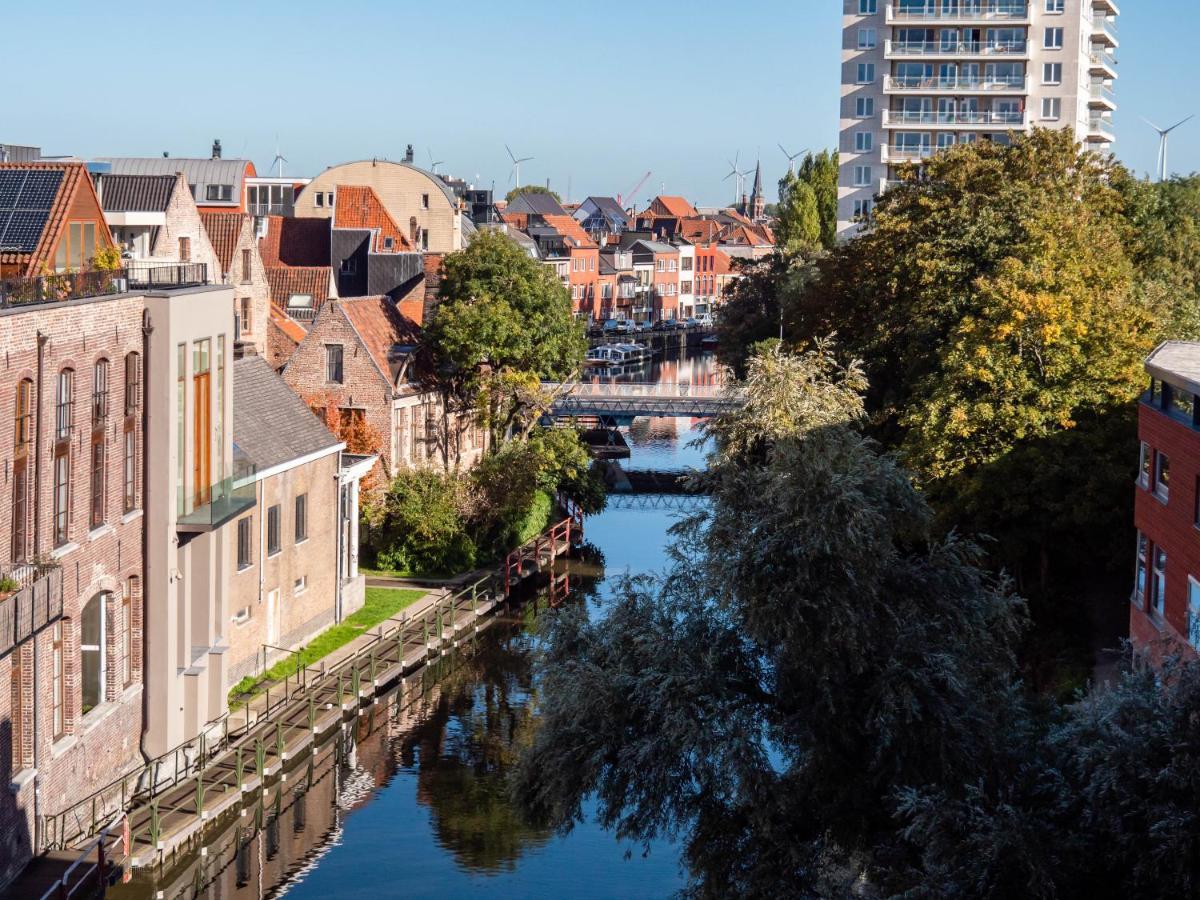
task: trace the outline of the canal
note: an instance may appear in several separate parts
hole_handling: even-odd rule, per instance
[[[407,897],[654,898],[669,896],[685,884],[677,846],[663,842],[648,848],[619,842],[589,819],[564,837],[524,823],[507,798],[506,777],[536,725],[538,682],[533,671],[539,617],[555,614],[542,596],[504,613],[460,652],[443,659],[422,678],[393,692],[346,733],[338,748],[315,761],[297,786],[267,798],[257,813],[230,827],[191,859],[149,879],[143,874],[110,892],[113,897],[153,897],[259,898]],[[617,504],[585,522],[586,559],[568,561],[572,591],[567,602],[586,604],[600,616],[618,575],[662,570],[669,529],[680,513],[646,497]],[[675,470],[704,463],[695,424],[685,420],[637,419],[627,430],[632,467]],[[713,383],[719,370],[712,353],[681,351],[623,379]]]

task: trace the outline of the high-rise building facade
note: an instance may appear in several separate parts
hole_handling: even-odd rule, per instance
[[[1100,151],[1112,144],[1118,8],[1115,0],[844,0],[840,114],[839,236],[850,236],[902,163],[918,162],[954,144],[986,140],[1005,142],[1012,132],[1039,127],[1073,128],[1079,140]]]

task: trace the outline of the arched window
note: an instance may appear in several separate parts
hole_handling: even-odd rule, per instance
[[[13,564],[25,563],[28,558],[31,482],[29,461],[33,440],[33,383],[31,379],[24,379],[18,383],[15,396],[14,417],[14,438],[12,526],[12,538],[11,555]]]
[[[82,687],[82,713],[86,714],[104,701],[106,678],[106,634],[105,609],[108,598],[107,592],[101,592],[92,597],[84,607],[81,619],[80,648],[80,664]]]

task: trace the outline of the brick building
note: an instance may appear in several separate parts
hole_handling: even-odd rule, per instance
[[[1157,348],[1145,362],[1150,383],[1139,404],[1139,467],[1135,504],[1137,535],[1134,590],[1131,595],[1130,634],[1134,646],[1155,656],[1177,650],[1190,654],[1200,648],[1200,542],[1196,539],[1200,521],[1200,380],[1200,343],[1169,341]]]
[[[259,354],[265,353],[268,328],[271,288],[259,249],[253,218],[247,214],[236,212],[203,212],[202,220],[219,264],[219,279],[222,283],[234,286],[234,309],[237,322],[236,340],[252,345]]]

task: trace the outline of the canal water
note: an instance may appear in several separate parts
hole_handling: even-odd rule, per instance
[[[554,615],[543,600],[515,610],[480,633],[469,651],[447,660],[417,684],[400,690],[347,734],[342,751],[309,773],[306,789],[275,797],[275,809],[270,804],[189,865],[174,867],[152,884],[140,877],[111,895],[222,898],[286,897],[290,900],[393,897],[658,898],[670,896],[685,884],[677,846],[663,841],[648,848],[621,842],[592,822],[590,805],[587,820],[564,837],[524,823],[508,799],[506,778],[535,727],[538,684],[533,672],[538,616]],[[585,522],[585,540],[601,562],[570,561],[572,603],[588,603],[600,616],[618,575],[662,570],[670,527],[680,513],[662,497],[628,498]],[[671,470],[703,465],[703,449],[692,445],[701,434],[689,420],[637,419],[626,433],[633,452],[628,466]],[[659,360],[624,380],[713,383],[719,370],[713,354],[681,351],[677,357]]]

